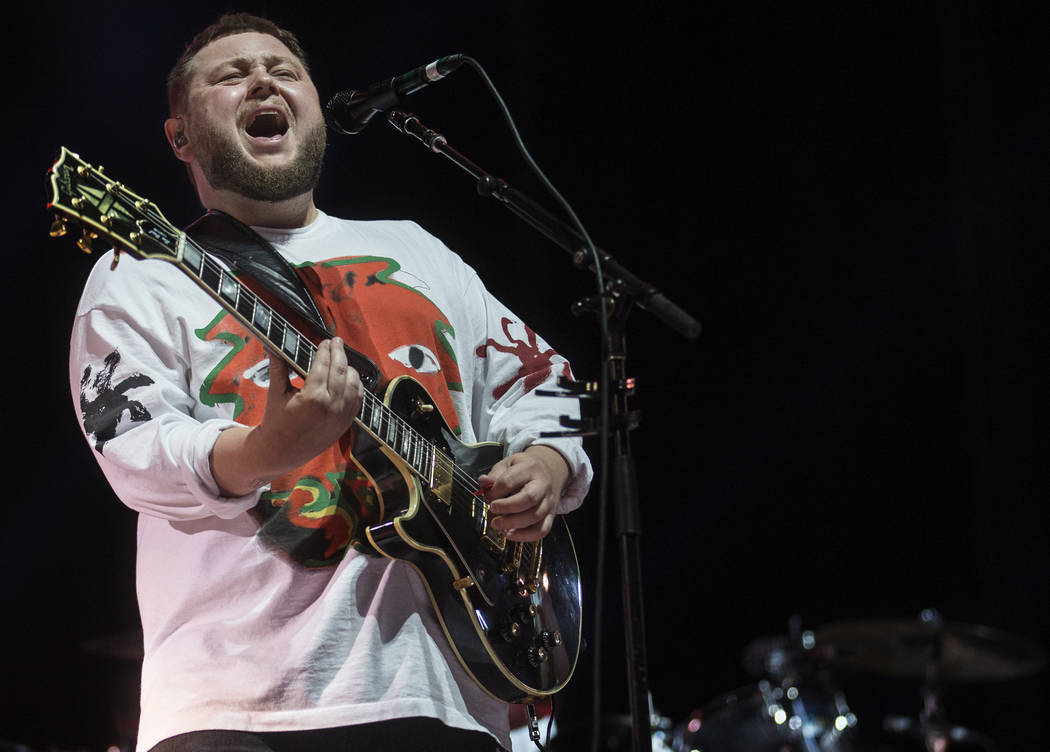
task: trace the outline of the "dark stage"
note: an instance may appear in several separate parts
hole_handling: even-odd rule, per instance
[[[744,657],[798,626],[820,637],[846,621],[879,622],[869,645],[902,658],[892,634],[935,608],[958,634],[981,624],[1011,637],[969,641],[940,696],[948,722],[990,737],[999,752],[1036,752],[1050,748],[1050,676],[1027,646],[1050,645],[1047,526],[1050,307],[1047,303],[1050,181],[1050,72],[1045,17],[1026,3],[927,2],[814,5],[762,3],[692,4],[673,12],[657,2],[618,11],[606,4],[514,3],[399,4],[386,10],[272,2],[235,7],[271,16],[300,33],[322,100],[455,52],[478,59],[501,92],[533,156],[603,249],[702,322],[702,335],[688,340],[638,308],[627,319],[627,371],[639,385],[630,403],[641,419],[630,437],[638,473],[648,678],[657,714],[677,726],[721,696],[760,680]],[[78,431],[66,376],[71,317],[92,261],[68,239],[50,240],[44,175],[63,144],[152,200],[180,227],[201,210],[163,136],[164,77],[185,43],[224,8],[195,0],[181,3],[23,4],[6,15],[12,48],[7,95],[5,213],[9,242],[3,311],[12,331],[25,324],[6,374],[10,434],[5,475],[32,481],[4,505],[0,740],[32,750],[102,750],[119,743],[135,713],[134,515],[115,500]],[[332,136],[317,205],[339,217],[416,219],[476,267],[487,286],[573,362],[577,378],[596,379],[601,369],[595,317],[571,315],[571,304],[594,293],[593,277],[494,200],[479,197],[469,174],[378,120],[357,137]],[[610,508],[600,624],[595,619],[599,495],[596,483],[584,507],[568,517],[583,573],[586,646],[574,680],[559,698],[559,729],[589,725],[594,661],[601,663],[601,708],[611,737],[628,708],[618,547]],[[465,155],[552,210],[555,204],[525,166],[491,97],[474,71],[465,68],[403,103]],[[920,750],[917,740],[881,732],[887,716],[918,717],[923,682],[912,661],[902,676],[871,666],[834,665],[833,684],[847,700],[864,750]]]

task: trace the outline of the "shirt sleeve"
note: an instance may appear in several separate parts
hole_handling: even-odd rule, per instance
[[[261,491],[239,498],[222,497],[211,472],[210,455],[220,431],[239,424],[229,418],[199,415],[199,404],[191,392],[192,370],[191,334],[184,319],[168,311],[164,303],[175,293],[180,305],[209,303],[206,295],[181,278],[179,271],[160,262],[124,260],[116,271],[109,272],[108,257],[101,259],[89,279],[75,319],[70,342],[70,385],[78,422],[102,470],[118,497],[133,510],[170,520],[188,520],[214,516],[231,519],[254,505]]]
[[[591,483],[593,470],[579,437],[546,437],[541,434],[568,430],[559,422],[562,415],[577,420],[581,414],[578,399],[538,394],[543,391],[560,391],[557,382],[561,376],[572,378],[570,364],[508,308],[487,291],[476,274],[472,274],[465,296],[481,315],[472,316],[474,379],[472,415],[476,434],[490,441],[502,441],[508,454],[517,453],[533,445],[546,445],[558,451],[567,461],[571,473],[559,505],[559,512],[566,513],[581,505]]]

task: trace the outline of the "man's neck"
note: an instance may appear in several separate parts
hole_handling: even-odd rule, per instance
[[[284,229],[303,227],[311,223],[319,213],[314,205],[312,192],[282,201],[262,201],[251,199],[226,190],[218,191],[201,191],[201,201],[207,209],[223,211],[247,225]]]

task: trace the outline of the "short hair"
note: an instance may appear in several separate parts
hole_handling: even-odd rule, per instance
[[[246,13],[235,13],[222,15],[218,21],[201,31],[192,39],[175,65],[168,74],[167,87],[169,111],[172,116],[179,114],[183,106],[189,82],[193,72],[193,62],[196,54],[207,45],[221,38],[243,33],[256,32],[271,35],[283,43],[300,61],[309,74],[309,67],[305,52],[294,34],[265,18]]]

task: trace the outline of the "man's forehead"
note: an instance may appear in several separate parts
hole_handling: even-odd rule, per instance
[[[193,58],[197,71],[204,72],[216,66],[235,60],[261,60],[265,62],[284,59],[294,61],[301,65],[301,61],[276,37],[260,32],[245,32],[219,38],[202,48]]]

